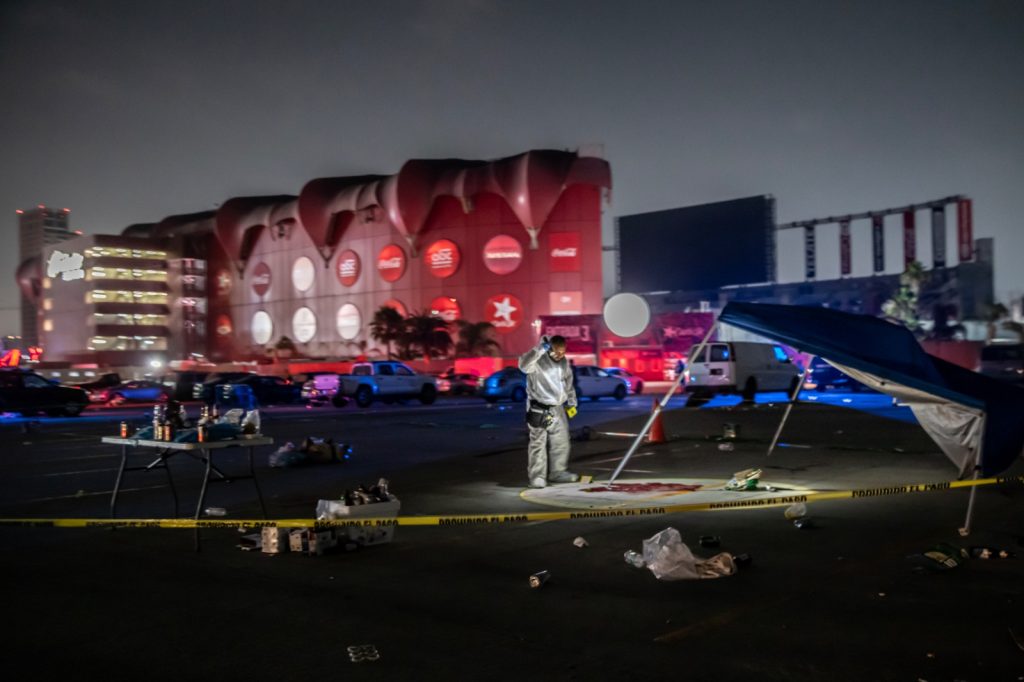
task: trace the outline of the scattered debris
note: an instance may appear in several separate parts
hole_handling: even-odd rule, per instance
[[[391,520],[397,517],[400,507],[400,501],[389,490],[389,482],[382,477],[376,485],[368,488],[364,484],[352,492],[347,489],[340,500],[319,500],[316,509],[316,518],[321,521],[332,520],[380,519],[372,525],[354,524],[333,529],[339,542],[346,541],[345,549],[349,549],[348,545],[365,546],[391,542],[394,536],[395,523]]]
[[[262,539],[260,534],[248,534],[240,537],[237,547],[244,551],[254,551],[262,548]]]
[[[733,477],[724,487],[728,490],[756,490],[762,471],[761,469],[747,469],[736,473]]]
[[[283,468],[313,463],[333,463],[340,462],[350,459],[352,454],[352,446],[347,443],[336,444],[332,438],[307,437],[298,448],[293,442],[287,442],[269,456],[269,466],[273,468]]]
[[[721,451],[734,451],[734,447],[733,443],[729,442],[723,442],[718,444],[717,448]]]
[[[733,561],[738,568],[743,567],[749,566],[752,562],[752,557],[745,553],[737,555],[732,555]]]
[[[787,520],[793,520],[802,518],[806,516],[807,510],[806,504],[801,502],[802,503],[796,503],[786,508],[784,512],[784,515]]]
[[[700,546],[706,548],[712,548],[720,546],[720,539],[718,536],[710,535],[706,535],[700,537],[698,541]]]
[[[289,532],[287,528],[261,528],[261,543],[263,553],[270,554],[276,554],[288,551],[289,547]]]
[[[963,564],[969,556],[966,550],[947,543],[940,543],[931,549],[920,554],[910,555],[910,559],[918,563],[918,568],[923,567],[937,571],[944,571],[956,568]]]
[[[733,556],[728,553],[720,553],[705,560],[694,556],[686,544],[682,542],[680,534],[675,528],[669,527],[643,541],[643,560],[648,569],[660,580],[707,579],[733,575],[737,569]]]
[[[202,512],[206,516],[216,516],[221,517],[226,515],[226,509],[222,507],[208,507]]]
[[[581,475],[580,478],[580,483],[583,484],[591,484],[593,481],[593,476],[591,475]]]
[[[733,423],[725,423],[723,426],[723,438],[730,440],[734,440],[739,437],[740,429],[740,425]]]
[[[529,584],[531,588],[541,588],[550,578],[550,572],[547,570],[543,570],[533,574],[529,578]]]
[[[1014,558],[1014,554],[1008,550],[995,548],[975,546],[970,548],[970,556],[973,558],[984,559],[997,558],[1001,559]]]
[[[801,529],[806,529],[813,528],[814,524],[810,518],[802,517],[793,520],[793,524],[796,528]]]
[[[380,659],[380,654],[374,645],[367,644],[363,645],[353,645],[346,648],[351,661],[355,663],[376,661]]]
[[[588,546],[590,544],[581,536],[574,538],[573,545],[579,548],[583,548]]]
[[[634,550],[629,550],[624,553],[624,559],[626,563],[637,568],[643,568],[645,565],[645,561],[642,555]]]

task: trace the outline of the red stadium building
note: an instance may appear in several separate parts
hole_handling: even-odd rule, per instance
[[[503,355],[517,355],[536,342],[542,315],[599,314],[602,306],[601,221],[605,192],[612,186],[608,162],[563,151],[537,150],[495,161],[410,160],[394,175],[314,179],[298,195],[230,198],[214,212],[167,217],[159,223],[130,226],[123,236],[151,240],[167,253],[167,262],[188,262],[190,279],[201,271],[207,280],[199,296],[174,282],[183,275],[168,268],[166,359],[173,360],[201,354],[220,362],[266,358],[285,336],[294,343],[296,356],[327,359],[384,354],[385,348],[371,336],[370,323],[377,309],[389,305],[403,314],[428,313],[448,321],[489,322],[495,326]],[[58,341],[58,337],[78,338],[69,330],[85,328],[96,312],[78,304],[44,323],[54,352],[47,360],[86,360],[96,349]],[[119,364],[107,351],[99,362]],[[126,337],[136,337],[135,330],[117,330]],[[138,360],[125,354],[125,364]]]

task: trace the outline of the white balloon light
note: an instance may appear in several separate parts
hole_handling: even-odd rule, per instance
[[[634,337],[645,331],[651,319],[650,309],[646,301],[641,296],[630,293],[620,293],[609,298],[604,305],[603,318],[608,329],[618,336],[626,338]]]

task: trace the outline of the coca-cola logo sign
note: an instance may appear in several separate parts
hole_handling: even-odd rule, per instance
[[[447,278],[454,274],[458,269],[460,262],[460,254],[458,246],[453,241],[442,239],[431,244],[424,253],[423,259],[429,273],[438,278]]]
[[[443,320],[448,323],[451,323],[462,318],[461,308],[456,299],[452,297],[442,297],[435,298],[431,303],[430,308],[430,314]]]
[[[259,262],[253,269],[251,276],[251,287],[258,297],[263,297],[269,291],[272,281],[272,274],[268,265],[263,262]]]
[[[405,253],[400,246],[393,244],[389,244],[379,251],[377,262],[377,269],[382,279],[388,282],[394,282],[400,279],[404,273],[406,265],[406,258]]]
[[[507,275],[517,270],[523,259],[523,250],[521,244],[514,237],[507,235],[497,235],[489,240],[485,245],[483,251],[483,259],[486,267],[492,272],[499,275]]]
[[[359,277],[361,269],[360,259],[354,251],[350,250],[344,250],[338,257],[336,263],[336,274],[338,279],[342,285],[349,287],[355,284]]]
[[[509,294],[499,294],[489,298],[485,304],[485,320],[491,323],[500,333],[508,333],[519,327],[523,318],[523,305],[517,297]]]
[[[576,232],[568,232],[564,233],[552,233],[549,237],[549,269],[553,272],[577,272],[581,270],[580,245],[580,234]]]

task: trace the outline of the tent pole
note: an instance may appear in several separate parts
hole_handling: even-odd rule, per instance
[[[646,423],[609,479],[608,484],[613,483],[619,475],[628,461],[638,448],[643,439],[682,381],[685,373],[680,372],[662,399],[655,407]],[[717,320],[711,326],[693,354],[693,357],[698,357],[707,344],[710,337],[718,326]]]
[[[963,537],[969,536],[970,528],[978,485],[976,485],[971,488],[966,516],[964,526],[959,529],[959,534]],[[982,420],[978,445],[978,450],[975,462],[973,480],[977,480],[980,475],[982,453],[985,429],[987,418],[987,413]]]
[[[778,440],[791,412],[793,405],[797,400],[800,392],[805,382],[807,372],[805,371],[800,374],[800,379],[793,394],[790,396],[790,400],[766,454],[766,457],[771,455],[777,444]]]

